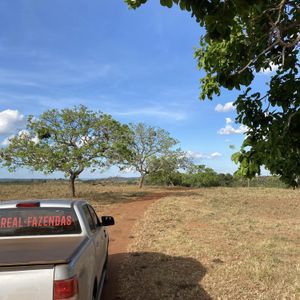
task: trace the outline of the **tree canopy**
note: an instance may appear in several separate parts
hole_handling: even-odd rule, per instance
[[[206,72],[205,77],[201,79],[201,99],[212,99],[214,95],[220,95],[223,88],[231,90],[236,89],[242,91],[234,104],[237,110],[237,121],[248,127],[247,136],[239,152],[233,155],[233,160],[239,164],[239,173],[250,178],[260,173],[261,166],[265,166],[271,173],[279,175],[283,181],[297,187],[300,174],[300,89],[299,66],[300,20],[300,2],[295,0],[161,0],[161,4],[170,8],[175,4],[192,15],[195,19],[206,31],[205,35],[200,37],[200,46],[195,52],[195,57],[198,62],[198,66]],[[254,90],[251,85],[257,73],[269,68],[274,71],[270,78],[266,93]],[[133,10],[148,1],[147,0],[124,0]]]
[[[180,185],[181,181],[181,175],[180,171],[185,170],[189,167],[192,162],[187,156],[185,152],[180,150],[181,149],[177,149],[173,151],[169,151],[165,155],[158,157],[153,157],[149,162],[149,181],[154,184],[163,184],[169,186]]]
[[[139,185],[141,188],[144,182],[145,176],[151,173],[156,172],[161,168],[161,163],[164,161],[158,158],[165,157],[173,157],[174,159],[175,152],[172,152],[172,148],[179,142],[171,137],[169,133],[163,129],[147,125],[143,123],[136,124],[130,124],[131,134],[131,141],[128,145],[128,150],[131,156],[125,161],[123,161],[123,168],[130,167],[141,174]]]
[[[88,110],[84,105],[70,109],[64,109],[60,110],[54,109],[49,110],[43,113],[37,118],[29,115],[26,129],[10,139],[7,147],[1,150],[1,156],[3,160],[3,164],[8,167],[10,171],[14,171],[18,167],[29,167],[35,171],[41,171],[47,174],[57,171],[63,172],[70,180],[70,191],[72,196],[75,196],[75,180],[87,167],[94,171],[98,169],[109,167],[110,163],[115,161],[127,153],[127,147],[129,132],[128,126],[122,125],[110,116],[99,112],[95,112]]]

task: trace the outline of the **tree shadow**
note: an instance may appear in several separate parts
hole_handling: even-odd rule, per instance
[[[79,192],[77,196],[77,199],[87,199],[92,203],[102,205],[109,205],[114,204],[129,203],[139,201],[144,201],[158,199],[169,195],[168,193],[162,192],[143,191],[131,192],[94,192],[90,193]]]
[[[102,300],[125,299],[136,300],[140,299],[147,300],[174,299],[195,300],[199,299],[208,300],[212,299],[206,291],[202,288],[200,283],[206,273],[206,268],[200,262],[195,259],[187,257],[179,257],[166,255],[161,253],[151,252],[134,252],[128,253],[113,254],[109,256],[110,262],[109,279],[104,289]]]
[[[172,189],[167,189],[163,191],[157,191],[153,190],[130,192],[98,192],[94,191],[90,192],[78,192],[77,197],[79,199],[87,199],[93,203],[97,204],[106,205],[128,203],[139,201],[145,201],[149,200],[149,201],[166,197],[171,196],[178,197],[201,196],[203,195],[198,192],[188,190]]]
[[[169,196],[183,197],[192,196],[199,196],[199,192],[190,188],[182,187],[164,187],[146,186],[142,189],[140,189],[136,186],[128,185],[120,185],[90,184],[81,182],[76,185],[76,199],[86,199],[97,205],[107,205],[133,202],[138,201],[143,201],[152,200]],[[66,182],[55,181],[51,182],[33,182],[9,183],[1,184],[0,201],[15,199],[23,200],[28,199],[75,199],[70,197],[68,183]]]

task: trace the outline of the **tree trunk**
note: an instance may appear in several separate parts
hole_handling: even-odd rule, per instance
[[[144,183],[145,175],[146,174],[142,174],[139,181],[139,188],[142,188]]]
[[[70,177],[69,188],[71,196],[71,197],[75,197],[75,182],[76,176],[75,174],[71,174]]]

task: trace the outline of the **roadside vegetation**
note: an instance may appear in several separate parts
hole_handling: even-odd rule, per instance
[[[201,187],[267,187],[286,188],[289,186],[282,182],[278,176],[258,176],[251,179],[247,179],[241,176],[222,173],[218,173],[211,168],[209,168],[204,165],[197,165],[189,161],[189,165],[186,170],[182,171],[173,169],[172,171],[170,168],[171,165],[167,168],[168,172],[164,171],[161,171],[149,174],[146,183],[150,185],[169,186],[196,187],[200,188]]]

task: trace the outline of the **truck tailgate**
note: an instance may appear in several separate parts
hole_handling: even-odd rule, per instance
[[[8,266],[43,265],[48,265],[68,263],[79,248],[83,245],[87,238],[80,236],[73,237],[69,236],[65,236],[63,237],[50,237],[28,238],[4,239],[0,241],[0,267]]]
[[[18,300],[20,299],[25,300],[53,300],[53,281],[54,271],[53,266],[39,266],[35,267],[33,266],[31,267],[22,267],[0,268],[0,300]]]

